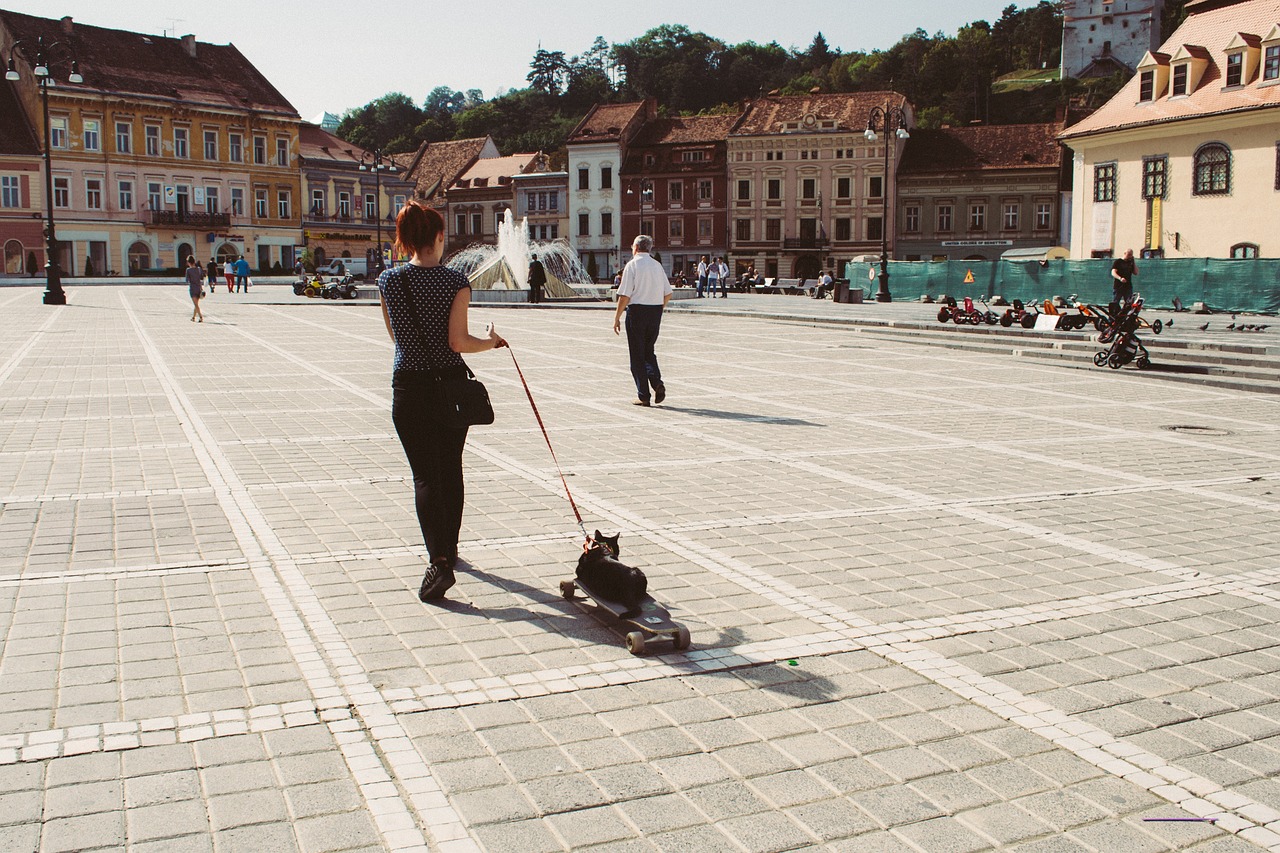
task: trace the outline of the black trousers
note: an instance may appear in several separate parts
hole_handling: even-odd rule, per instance
[[[440,397],[433,374],[416,371],[397,371],[393,378],[392,419],[413,474],[416,512],[430,560],[456,557],[464,504],[464,489],[462,459],[468,428],[447,428],[439,423]]]
[[[638,399],[648,401],[650,397],[650,385],[657,386],[663,383],[655,352],[655,344],[659,335],[663,309],[663,305],[640,305],[632,303],[627,306],[625,323],[630,357],[630,368],[637,390]]]

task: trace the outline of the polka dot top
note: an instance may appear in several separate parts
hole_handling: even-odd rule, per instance
[[[395,339],[393,370],[436,370],[465,365],[461,355],[451,349],[448,342],[448,321],[454,299],[458,292],[470,286],[467,277],[445,266],[422,267],[407,263],[384,271],[379,277],[378,286],[389,316]],[[412,309],[405,303],[406,295],[414,300]]]

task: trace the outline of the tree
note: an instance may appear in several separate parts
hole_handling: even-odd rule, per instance
[[[360,147],[367,149],[381,148],[389,153],[403,153],[418,148],[413,133],[425,117],[423,112],[403,93],[390,93],[361,107],[347,111],[340,122],[336,135]]]
[[[430,116],[451,115],[461,112],[466,105],[466,97],[460,92],[453,90],[447,86],[438,86],[429,93],[423,104],[423,111]]]
[[[554,96],[560,94],[568,70],[568,66],[563,51],[546,51],[540,47],[535,54],[531,66],[531,70],[526,78],[534,89]]]

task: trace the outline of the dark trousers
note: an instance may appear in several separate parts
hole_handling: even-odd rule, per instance
[[[242,287],[245,293],[248,289],[248,276],[237,275],[235,281],[236,282],[235,287],[236,292],[240,292]]]
[[[536,304],[543,302],[543,291],[544,285],[541,283],[535,283],[531,282],[530,286],[529,303]]]
[[[462,457],[468,430],[444,427],[438,421],[440,396],[430,375],[413,371],[397,371],[393,379],[392,419],[413,474],[416,512],[430,559],[455,558],[464,505],[464,491]]]
[[[638,398],[647,402],[650,398],[650,385],[657,387],[663,383],[654,348],[659,335],[663,309],[663,305],[639,305],[632,303],[627,306],[625,325],[627,334],[631,372],[636,385]]]

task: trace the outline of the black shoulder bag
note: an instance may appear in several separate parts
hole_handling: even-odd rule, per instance
[[[495,416],[486,387],[464,363],[465,375],[450,372],[432,371],[431,378],[439,387],[441,407],[438,415],[443,425],[452,428],[463,428],[475,425],[488,425],[494,422]],[[407,286],[407,277],[402,270],[398,280],[415,328],[423,328],[416,310],[413,293]]]

